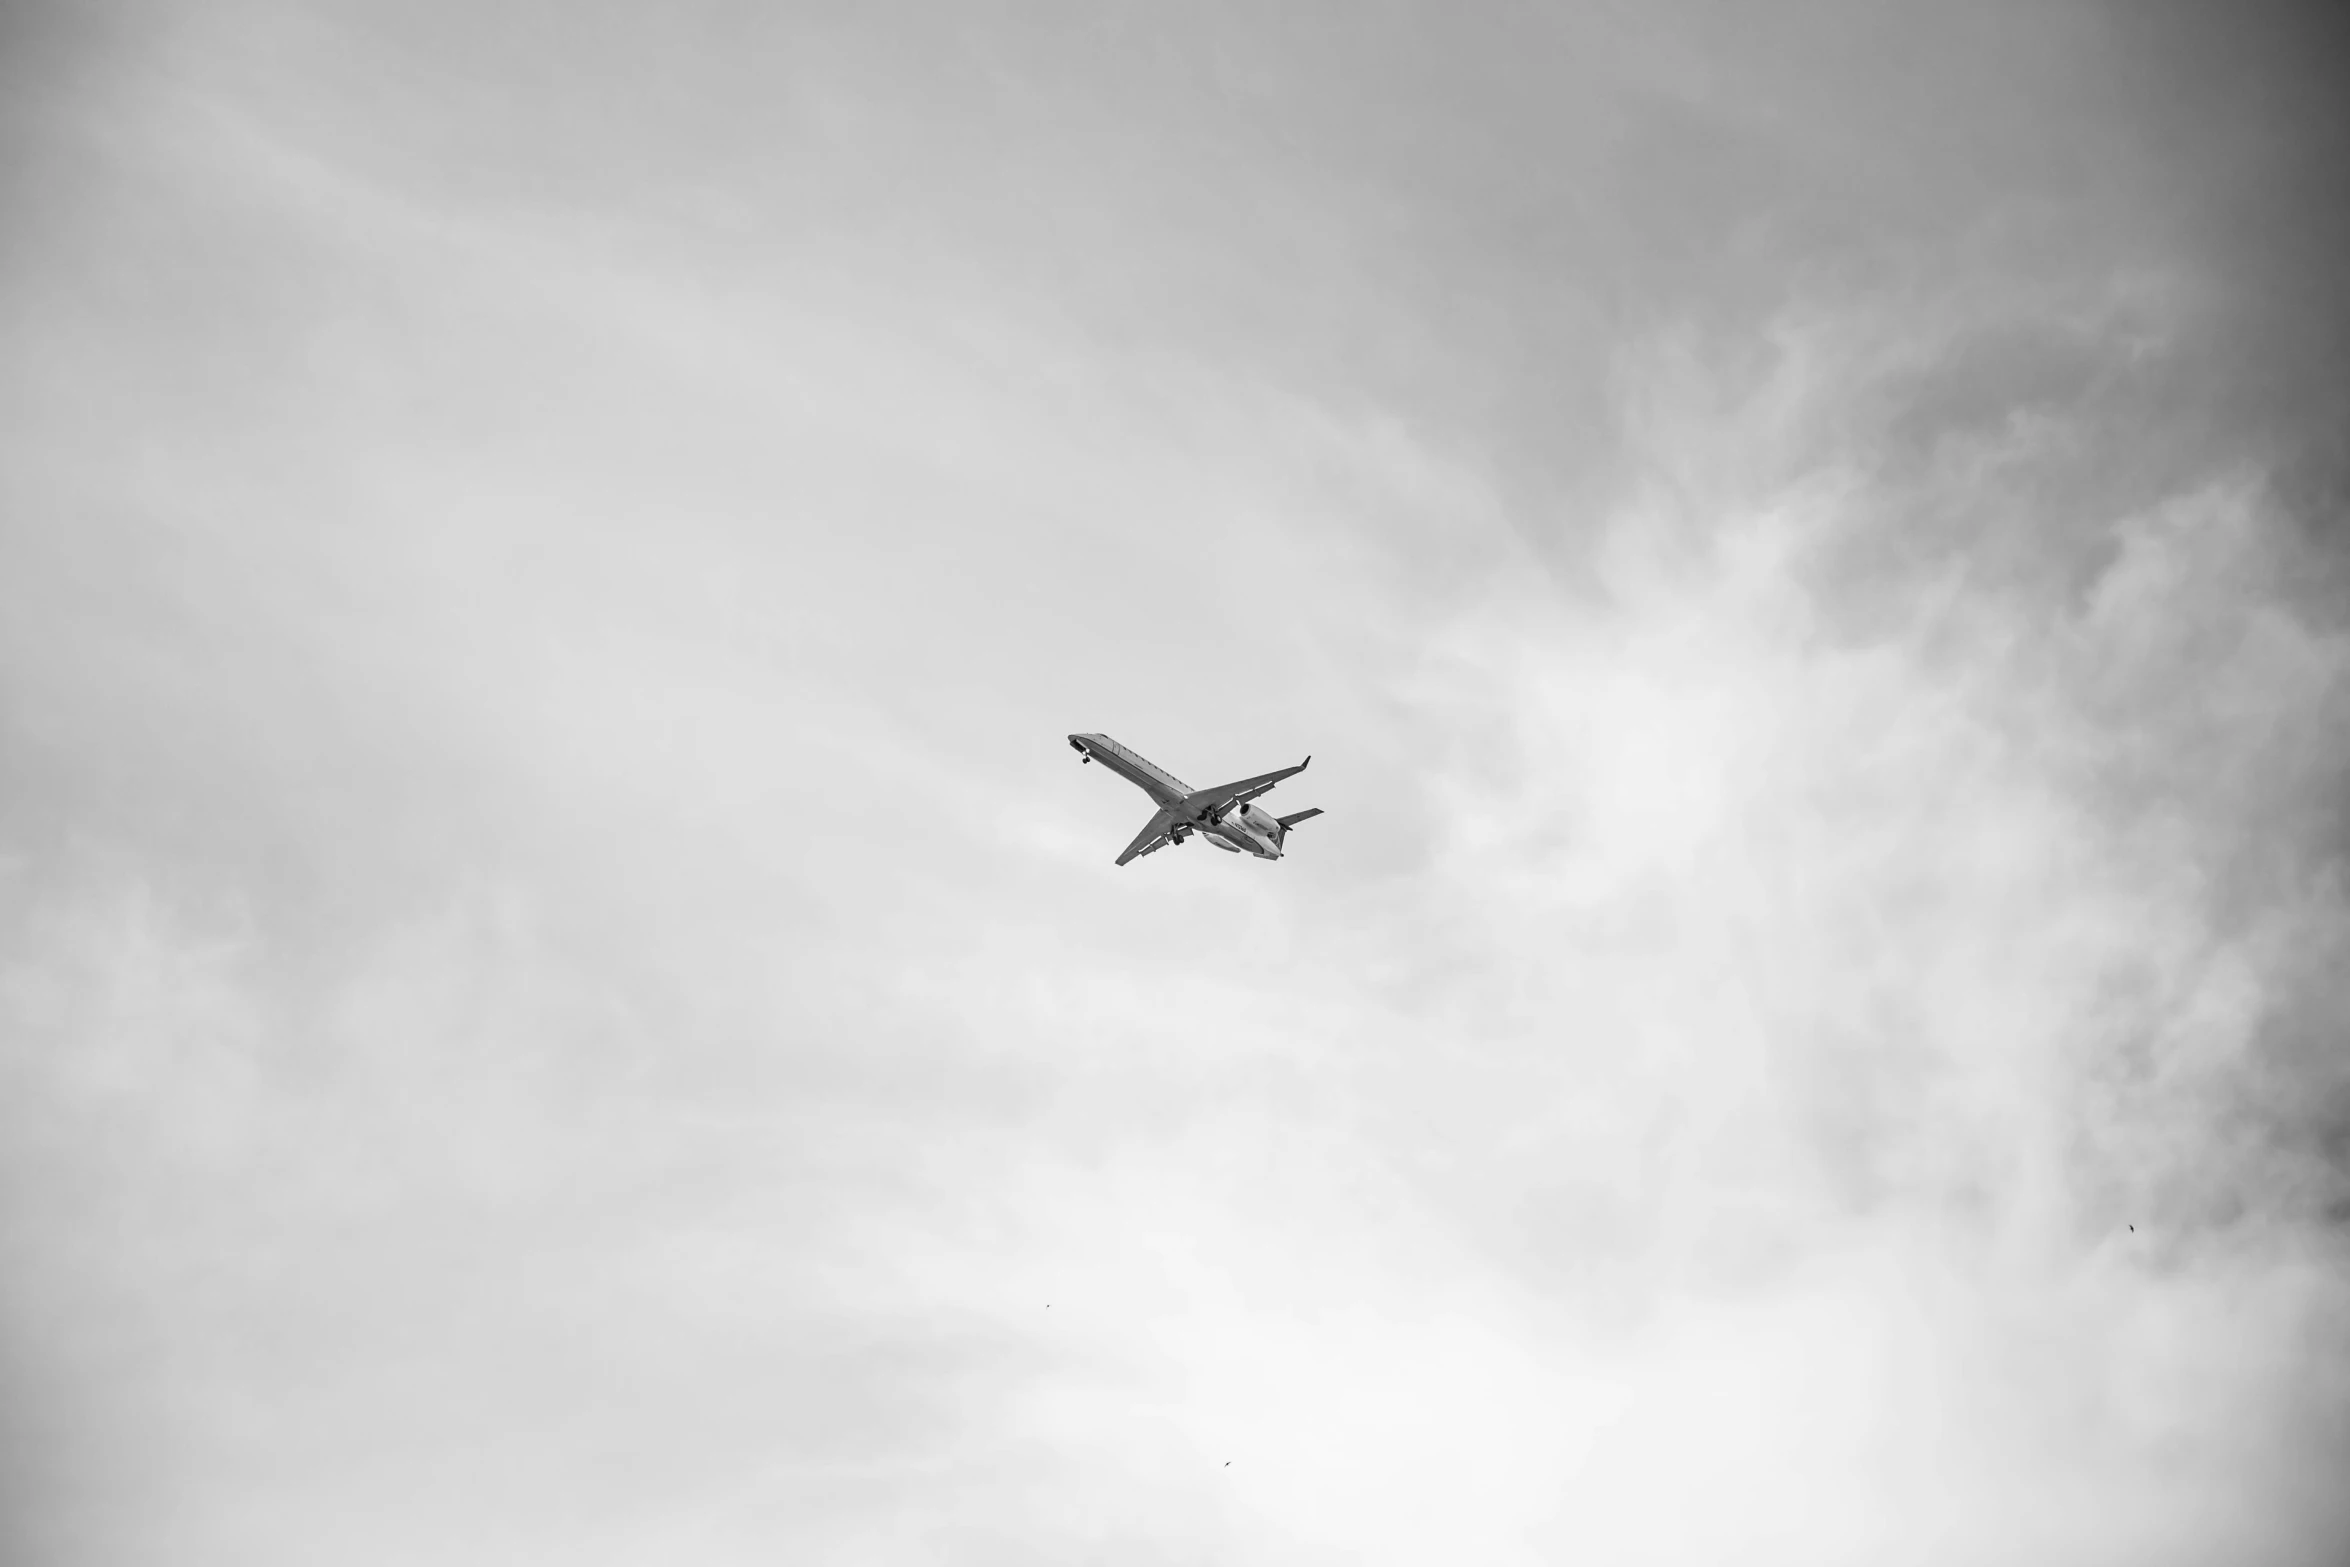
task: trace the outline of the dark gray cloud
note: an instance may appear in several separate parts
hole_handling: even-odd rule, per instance
[[[2175,4],[2115,9],[2116,36],[2132,131],[2142,139],[2173,237],[2212,293],[2191,363],[2200,396],[2226,413],[2232,437],[2255,443],[2284,467],[2285,492],[2307,523],[2338,547],[2343,506],[2344,431],[2350,420],[2350,292],[2339,261],[2350,249],[2350,115],[2338,86],[2350,56],[2350,27],[2333,7],[2262,3],[2218,13]]]

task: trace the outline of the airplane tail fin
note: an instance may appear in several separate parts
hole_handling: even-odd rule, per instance
[[[1285,841],[1288,831],[1293,827],[1309,818],[1323,814],[1322,808],[1309,808],[1309,809],[1275,818],[1281,830],[1281,839]]]

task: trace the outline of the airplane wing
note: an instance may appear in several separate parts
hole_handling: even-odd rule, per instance
[[[1310,763],[1310,756],[1295,766],[1192,793],[1180,802],[1185,807],[1218,812],[1246,802],[1266,792],[1283,780],[1303,771]]]
[[[1166,845],[1172,818],[1170,811],[1162,810],[1154,814],[1143,830],[1116,859],[1115,864],[1122,866],[1135,858],[1149,854]]]

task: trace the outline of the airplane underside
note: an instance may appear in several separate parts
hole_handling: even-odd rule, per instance
[[[1205,842],[1228,853],[1250,853],[1263,858],[1281,858],[1278,849],[1270,849],[1252,842],[1246,847],[1234,842],[1220,824],[1209,823],[1196,826],[1184,826],[1173,829],[1169,834],[1170,842],[1179,847],[1196,833]]]
[[[1305,819],[1323,813],[1317,808],[1274,818],[1252,802],[1279,782],[1305,770],[1312,757],[1297,765],[1205,790],[1196,790],[1104,734],[1071,734],[1067,741],[1087,763],[1097,760],[1147,793],[1158,810],[1115,862],[1120,865],[1168,845],[1179,846],[1197,832],[1221,849],[1271,860],[1281,859],[1288,830]]]

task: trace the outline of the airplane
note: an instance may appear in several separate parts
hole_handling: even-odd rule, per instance
[[[1098,761],[1143,789],[1158,808],[1143,830],[1114,861],[1120,866],[1172,843],[1179,846],[1194,833],[1226,852],[1247,853],[1270,860],[1281,859],[1287,833],[1300,822],[1323,813],[1319,807],[1275,818],[1250,802],[1282,781],[1306,769],[1311,757],[1297,765],[1209,789],[1196,790],[1104,734],[1092,733],[1069,734],[1068,742],[1088,763]]]

